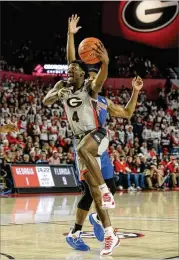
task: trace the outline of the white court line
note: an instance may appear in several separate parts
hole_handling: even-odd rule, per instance
[[[18,214],[18,219],[13,221],[10,219],[10,215],[8,214],[2,214],[0,215],[1,219],[1,225],[16,224],[32,224],[43,223],[62,222],[66,222],[75,221],[75,215],[51,215],[49,219],[45,219],[45,215],[43,214],[36,214],[40,218],[36,218],[36,221],[32,221],[32,219],[27,219],[26,216],[27,218],[26,214]],[[178,218],[168,218],[146,217],[135,217],[125,216],[127,217],[121,216],[111,217],[111,220],[116,221],[124,220],[125,221],[129,221],[129,220],[133,221],[137,220],[138,221],[149,221],[149,222],[153,221],[168,222],[168,221],[173,222],[178,222]]]
[[[178,218],[165,218],[149,217],[126,217],[128,216],[124,217],[120,217],[120,216],[118,217],[110,217],[111,220],[137,220],[152,221],[174,221],[174,222],[179,220]],[[59,217],[55,218],[54,217],[54,221],[60,221],[58,222],[64,221],[62,222],[69,220],[75,220],[75,216],[60,216],[60,219],[57,218]]]
[[[120,216],[118,217],[111,217],[111,219],[116,220],[120,219],[127,220],[125,219],[130,220],[140,220],[155,221],[153,220],[158,221],[179,221],[179,219],[177,218],[165,218],[149,217],[126,217],[128,216],[124,217],[120,217]]]

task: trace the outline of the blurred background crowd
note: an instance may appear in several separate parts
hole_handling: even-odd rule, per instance
[[[178,160],[179,156],[179,93],[176,88],[170,87],[168,88],[163,88],[159,93],[157,101],[152,101],[148,99],[144,89],[140,94],[135,112],[130,121],[126,119],[108,117],[106,126],[108,130],[109,140],[109,152],[114,168],[116,175],[116,183],[119,188],[142,189],[146,187],[153,188],[153,185],[157,187],[162,187],[164,178],[169,187],[176,187],[179,174]],[[46,83],[42,81],[24,81],[23,79],[15,80],[12,76],[11,78],[3,77],[0,86],[0,105],[1,125],[12,123],[17,125],[19,130],[17,133],[0,134],[1,145],[0,150],[0,156],[4,158],[5,162],[14,163],[47,163],[55,165],[64,164],[74,164],[74,152],[72,142],[72,132],[68,123],[63,106],[59,101],[50,107],[45,107],[42,103],[43,98],[46,94],[53,86],[51,82]],[[125,105],[128,101],[131,94],[131,90],[124,88],[115,90],[108,87],[105,94],[115,103]]]

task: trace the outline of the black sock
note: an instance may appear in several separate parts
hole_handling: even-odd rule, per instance
[[[82,225],[76,224],[75,222],[75,225],[72,231],[72,234],[76,232],[77,231],[81,231],[82,229]]]
[[[99,216],[97,214],[97,219],[100,220]]]

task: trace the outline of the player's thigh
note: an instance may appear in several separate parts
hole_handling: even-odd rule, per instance
[[[81,159],[79,155],[77,166],[78,164],[78,171],[80,175],[79,174],[79,179],[81,180],[85,180],[84,175],[85,177],[86,173],[90,172],[89,171],[86,166],[85,162],[82,157]],[[101,168],[101,160],[99,156],[98,156],[96,157],[95,157],[99,166],[100,170]],[[91,178],[92,178],[92,174],[91,176],[88,177]]]
[[[109,144],[109,141],[107,137],[106,136],[105,129],[101,128],[102,129],[97,129],[88,134],[82,139],[77,148],[77,150],[80,154],[80,150],[83,149],[84,149],[91,153],[95,156],[101,155],[107,148]]]
[[[89,171],[87,171],[83,174],[83,178],[88,185],[90,190],[92,187],[93,189],[98,188],[99,189],[97,184],[96,183],[95,179],[94,178]]]
[[[93,138],[90,133],[86,135],[81,141],[78,145],[77,148],[77,153],[80,155],[83,149],[84,149],[91,153],[95,156],[97,156],[98,148],[98,144]]]

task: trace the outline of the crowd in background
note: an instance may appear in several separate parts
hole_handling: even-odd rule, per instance
[[[56,35],[52,41],[52,42],[49,48],[43,48],[43,46],[39,46],[39,48],[38,48],[32,44],[34,43],[30,40],[27,41],[22,43],[21,45],[17,46],[12,40],[3,42],[3,47],[2,52],[4,55],[1,59],[0,63],[1,65],[1,69],[4,70],[18,72],[22,72],[23,74],[24,70],[27,70],[29,74],[30,73],[32,72],[34,66],[40,63],[45,64],[43,63],[60,64],[65,64],[67,63],[66,56],[66,50],[65,45],[60,42],[60,35]]]
[[[115,172],[116,184],[120,189],[127,188],[131,190],[136,189],[151,188],[163,188],[164,184],[170,187],[176,187],[179,176],[179,113],[179,92],[168,83],[168,87],[161,89],[157,101],[148,100],[145,91],[141,91],[133,117],[129,120],[120,118],[113,118],[108,115],[106,127],[107,127],[109,138],[109,154],[114,167]],[[47,92],[52,88],[52,84],[38,81],[31,82],[23,81],[22,78],[17,81],[13,77],[9,78],[3,78],[0,84],[0,125],[12,123],[17,125],[19,130],[17,133],[0,134],[0,140],[1,144],[0,149],[0,157],[3,157],[6,163],[46,163],[58,165],[62,163],[69,164],[74,164],[74,152],[72,144],[72,132],[68,123],[64,109],[60,101],[49,107],[45,107],[42,103],[42,101]],[[108,88],[105,93],[113,102],[124,106],[128,101],[132,91],[124,88],[115,90]]]
[[[128,55],[115,56],[116,66],[116,76],[122,78],[128,78],[134,76],[139,75],[143,78],[163,78],[163,76],[160,71],[159,68],[157,68],[155,64],[153,64],[149,58],[145,57],[146,58],[137,56],[133,53],[132,53],[127,56]]]
[[[3,45],[4,47],[4,55],[0,60],[0,64],[1,70],[11,71],[15,72],[26,73],[31,73],[36,65],[40,63],[41,64],[49,63],[50,64],[67,64],[66,55],[66,50],[63,39],[61,39],[60,35],[56,35],[53,46],[48,49],[39,48],[33,48],[33,44],[30,40],[18,47],[14,47],[13,41],[5,41]],[[141,57],[133,53],[124,54],[122,52],[121,55],[113,57],[112,54],[110,58],[111,62],[109,65],[109,77],[111,71],[111,76],[116,77],[127,78],[135,76],[137,74],[144,78],[164,78],[159,68],[147,57]],[[111,51],[108,50],[110,55]]]

